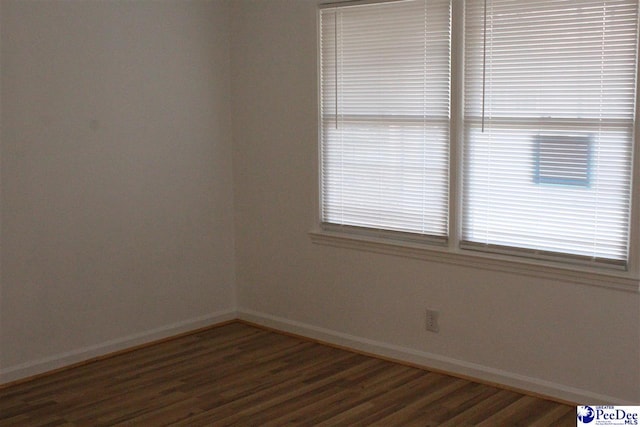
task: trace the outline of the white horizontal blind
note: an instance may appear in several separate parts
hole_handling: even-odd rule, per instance
[[[320,10],[321,134],[321,217],[323,223],[362,230],[405,232],[414,237],[426,235],[446,238],[448,226],[448,176],[450,45],[450,0],[407,0],[393,2],[325,8]]]
[[[466,1],[465,30],[465,127],[463,220],[463,247],[513,252],[515,247],[540,256],[563,254],[584,261],[626,264],[629,234],[631,163],[634,124],[638,7],[637,0],[489,0],[485,1]]]

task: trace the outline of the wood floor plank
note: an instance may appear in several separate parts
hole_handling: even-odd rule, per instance
[[[529,427],[543,427],[551,425],[558,426],[576,426],[576,408],[565,406],[561,406],[555,405],[555,406],[544,412],[536,419],[530,421]],[[566,421],[561,421],[567,416],[569,416],[569,423]]]
[[[493,390],[496,392],[491,394],[481,401],[459,413],[448,420],[442,423],[442,427],[457,427],[463,425],[477,425],[500,410],[518,400],[521,396],[520,394],[506,390]],[[571,407],[563,405],[558,405],[565,409],[571,409]]]
[[[343,372],[349,373],[359,370],[369,369],[380,361],[371,359],[348,368],[347,361],[363,357],[354,355],[341,363],[331,365],[329,370],[325,367],[319,370],[325,373],[319,378],[316,374],[310,378],[293,379],[294,383],[277,394],[264,393],[262,399],[255,401],[250,405],[234,405],[234,413],[221,419],[225,423],[235,424],[242,421],[247,422],[262,417],[269,411],[288,411],[293,406],[299,405],[338,392],[336,372]]]
[[[541,403],[540,399],[537,399],[531,396],[523,396],[514,402],[478,424],[478,427],[490,427],[498,425],[508,425],[517,426],[528,425],[530,422],[530,417],[534,414],[539,416],[539,410],[536,406]]]
[[[284,416],[274,418],[271,422],[265,423],[265,426],[275,426],[287,424],[299,424],[307,422],[313,425],[320,425],[330,419],[333,426],[337,423],[337,417],[352,408],[362,406],[374,407],[373,399],[378,395],[389,389],[395,389],[422,374],[413,369],[397,365],[390,365],[384,361],[377,369],[372,369],[357,375],[347,375],[344,382],[338,385],[340,392],[323,400],[311,400],[309,405],[295,405],[299,407],[286,412]],[[308,416],[315,413],[313,417]],[[322,408],[330,408],[329,410]]]
[[[454,427],[477,426],[530,426],[534,427],[575,425],[575,407],[374,358],[235,322],[187,335],[0,389],[0,427],[87,426],[258,426],[265,427],[288,426],[433,426]]]

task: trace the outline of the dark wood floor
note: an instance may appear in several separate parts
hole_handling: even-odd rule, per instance
[[[384,426],[576,426],[575,408],[565,405],[357,354],[253,327],[236,322],[49,375],[27,382],[0,389],[0,426],[89,426],[112,425],[154,426],[167,425],[202,426],[282,426],[286,425],[337,426],[373,425]]]

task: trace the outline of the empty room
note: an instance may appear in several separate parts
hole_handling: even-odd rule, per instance
[[[593,419],[577,405],[640,405],[640,153],[637,142],[638,0],[402,0],[380,1],[259,0],[0,0],[0,426],[59,425],[485,425],[571,425]]]

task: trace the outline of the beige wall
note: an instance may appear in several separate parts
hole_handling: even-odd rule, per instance
[[[1,0],[1,90],[2,112],[1,155],[2,271],[0,317],[0,379],[4,381],[234,316],[233,207],[231,161],[228,4],[222,1],[25,1]]]
[[[0,0],[1,86],[1,183],[0,382],[204,324],[239,315],[243,318],[378,353],[589,403],[600,401],[640,403],[640,298],[636,293],[312,244],[307,233],[315,224],[317,175],[316,38],[316,0],[152,1],[42,1]],[[440,310],[440,334],[427,333],[422,325],[426,306]]]
[[[234,179],[236,206],[237,284],[240,313],[243,317],[323,339],[563,397],[587,401],[640,402],[640,315],[638,294],[589,286],[522,276],[312,244],[307,233],[313,227],[317,181],[316,74],[316,11],[314,0],[245,0],[233,2],[232,49],[234,162]],[[423,323],[426,306],[440,311],[440,334],[426,333]]]

